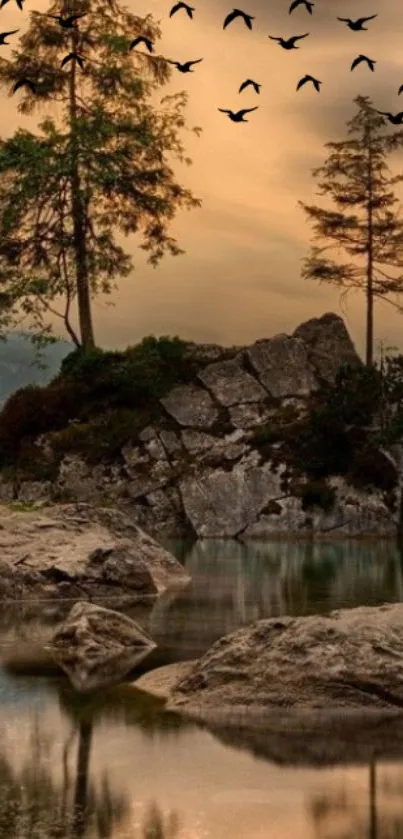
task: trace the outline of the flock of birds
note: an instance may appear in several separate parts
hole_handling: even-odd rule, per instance
[[[244,24],[251,30],[254,17],[240,9],[234,8],[225,18],[223,25],[224,29],[239,18],[243,20]],[[78,29],[76,22],[87,14],[82,13],[66,16],[45,14],[45,16],[56,20],[63,29]],[[306,33],[287,38],[269,35],[269,39],[277,41],[284,50],[298,49],[296,42],[308,37],[311,33]],[[353,31],[368,31],[363,24],[376,18],[376,14],[353,20],[349,18],[336,18],[341,22],[345,23]],[[258,109],[258,106],[235,111],[218,107],[219,112],[225,113],[234,122],[247,122],[245,115]],[[183,0],[178,0],[171,9],[169,18],[183,9],[191,20],[196,9]],[[200,58],[182,63],[169,59],[165,59],[183,73],[193,72],[192,67],[204,60]],[[140,35],[131,42],[129,50],[133,49],[140,44],[144,44],[149,53],[153,52],[154,46],[152,40],[146,36]],[[305,74],[298,82],[296,90],[298,90],[310,81],[318,93],[323,82],[309,74]],[[300,6],[304,6],[310,15],[315,4],[312,0],[292,0],[289,9],[289,15]],[[376,61],[363,54],[359,54],[353,61],[351,65],[351,71],[361,63],[366,62],[370,70],[374,72]],[[61,66],[65,66],[69,61],[74,60],[83,68],[85,58],[76,52],[71,52],[61,60]],[[376,111],[386,117],[394,125],[403,124],[403,111],[393,114],[389,112]],[[16,82],[13,88],[13,93],[23,86],[28,86],[35,94],[36,86],[32,80],[24,77]],[[246,79],[239,87],[239,94],[248,87],[252,87],[256,93],[260,94],[261,85],[252,79]],[[0,46],[8,43],[5,38],[18,32],[18,29],[0,33]],[[15,0],[19,9],[23,10],[24,0]],[[1,0],[0,9],[6,4],[10,0]],[[403,92],[403,84],[399,86],[398,95]]]

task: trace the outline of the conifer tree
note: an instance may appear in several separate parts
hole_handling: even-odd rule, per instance
[[[313,246],[310,257],[304,260],[303,277],[335,284],[344,289],[343,296],[353,289],[364,290],[366,302],[366,365],[373,365],[374,325],[374,301],[378,296],[402,310],[401,306],[389,296],[403,292],[403,275],[392,276],[386,271],[403,268],[403,224],[394,206],[398,201],[392,189],[393,185],[403,180],[402,174],[392,178],[386,159],[389,153],[403,146],[403,130],[387,133],[381,131],[387,120],[377,113],[368,96],[359,96],[354,100],[359,111],[348,123],[348,135],[357,135],[352,139],[324,144],[331,150],[324,166],[313,170],[314,177],[322,176],[319,194],[330,196],[337,208],[331,210],[298,202],[314,223],[315,239],[332,240],[331,244],[321,248]],[[324,251],[335,247],[344,249],[350,256],[364,258],[364,264],[341,264],[322,256]]]
[[[167,252],[174,256],[184,252],[167,230],[178,209],[199,207],[202,203],[177,182],[171,166],[172,157],[190,165],[178,133],[186,127],[183,112],[188,100],[185,91],[157,100],[157,89],[169,80],[172,70],[164,57],[137,46],[130,50],[131,41],[141,34],[155,43],[162,33],[150,15],[140,19],[113,0],[65,0],[52,4],[46,14],[53,15],[83,14],[74,28],[65,29],[47,15],[31,11],[30,25],[9,61],[0,59],[0,86],[8,87],[10,96],[17,80],[28,79],[35,87],[23,86],[13,96],[20,97],[19,112],[29,114],[53,101],[60,103],[59,126],[50,115],[39,124],[41,136],[20,129],[10,139],[0,143],[0,288],[10,311],[11,300],[41,325],[45,310],[60,314],[50,304],[63,293],[66,303],[63,319],[71,338],[85,349],[95,346],[90,298],[100,291],[109,295],[117,277],[127,276],[133,268],[131,259],[115,241],[114,231],[143,234],[141,248],[150,253],[148,260],[155,267]],[[77,297],[79,336],[74,332],[69,315],[72,299]],[[200,134],[201,128],[186,129]]]

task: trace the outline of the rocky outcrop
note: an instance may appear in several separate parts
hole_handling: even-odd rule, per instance
[[[75,599],[109,597],[123,603],[153,598],[166,588],[186,584],[190,577],[174,557],[119,510],[96,508],[88,504],[57,505],[38,511],[12,511],[7,506],[0,507],[0,600],[68,598]]]
[[[247,347],[222,348],[215,345],[188,344],[188,355],[198,366],[194,381],[176,386],[160,400],[160,416],[120,449],[113,462],[90,465],[80,454],[68,453],[63,456],[54,481],[19,479],[13,484],[0,476],[0,499],[55,503],[73,501],[112,505],[126,511],[132,522],[158,538],[169,536],[263,538],[298,536],[321,537],[373,535],[390,536],[396,532],[396,518],[393,499],[373,487],[361,490],[352,489],[343,478],[330,479],[328,483],[335,491],[335,504],[330,511],[316,503],[308,509],[287,479],[287,465],[278,455],[279,444],[259,445],[258,432],[270,434],[288,413],[297,419],[305,414],[308,394],[324,381],[332,381],[341,362],[361,364],[342,319],[335,314],[329,313],[300,325],[291,336],[280,334]],[[45,460],[52,447],[51,435],[44,435],[39,444]]]
[[[325,616],[283,617],[259,621],[222,638],[212,645],[206,653],[172,689],[167,707],[206,720],[223,719],[227,716],[229,723],[241,714],[244,719],[262,716],[266,719],[309,719],[313,714],[322,719],[356,715],[389,713],[398,711],[403,717],[403,603],[375,607],[364,607],[335,611]]]
[[[86,602],[78,602],[73,607],[67,618],[58,629],[47,648],[58,663],[67,674],[76,691],[86,692],[117,683],[136,665],[145,658],[156,648],[156,644],[138,624],[126,615]]]

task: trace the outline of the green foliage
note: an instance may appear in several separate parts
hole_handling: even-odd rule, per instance
[[[150,405],[158,400],[176,383],[189,381],[196,373],[195,363],[187,359],[185,354],[186,342],[177,337],[163,336],[159,338],[148,336],[137,345],[122,352],[103,351],[98,348],[85,352],[79,349],[70,354],[62,363],[60,376],[74,382],[86,385],[89,389],[88,400],[105,398],[108,404],[130,406]]]
[[[336,492],[334,488],[328,485],[327,480],[323,479],[321,480],[312,480],[302,484],[299,494],[302,500],[302,509],[305,511],[314,507],[319,507],[328,513],[334,506],[336,496]]]
[[[63,359],[60,372],[48,387],[30,386],[19,390],[9,398],[0,414],[0,467],[15,462],[26,468],[29,463],[37,476],[40,472],[45,477],[53,475],[55,463],[47,464],[32,442],[39,435],[51,432],[59,432],[55,439],[57,452],[76,451],[88,457],[91,462],[115,455],[127,440],[136,438],[139,431],[162,413],[158,400],[176,384],[187,382],[196,376],[197,364],[186,357],[186,342],[176,337],[163,336],[159,338],[148,336],[137,345],[122,351],[103,351],[98,348],[85,351],[79,347]],[[29,455],[23,456],[24,447],[30,446]]]
[[[397,487],[398,481],[398,476],[396,468],[392,462],[374,445],[368,440],[363,446],[354,451],[353,457],[347,475],[348,482],[358,489],[373,486],[377,487],[385,492],[389,492]]]
[[[100,417],[95,417],[85,423],[71,425],[51,435],[50,439],[53,446],[61,456],[73,452],[80,455],[88,463],[93,465],[112,459],[120,454],[121,447],[129,442],[135,442],[139,433],[147,424],[150,420],[150,414],[145,411],[122,409],[110,410]]]
[[[140,237],[139,247],[147,253],[148,262],[155,267],[167,253],[174,256],[185,253],[168,231],[178,210],[199,208],[202,202],[176,181],[172,159],[189,164],[181,138],[183,129],[200,135],[200,127],[189,128],[183,119],[188,97],[184,91],[155,100],[157,91],[171,79],[172,68],[160,54],[128,49],[134,33],[141,33],[157,42],[162,32],[150,14],[143,18],[128,12],[115,1],[81,0],[74,10],[85,13],[78,30],[64,30],[44,14],[32,13],[30,22],[10,60],[0,62],[0,86],[11,94],[14,82],[23,75],[35,82],[35,93],[25,87],[19,94],[19,111],[26,116],[56,101],[61,102],[62,123],[57,126],[50,114],[39,123],[39,135],[19,128],[12,137],[0,142],[0,330],[23,313],[33,320],[36,331],[42,331],[50,310],[59,316],[75,344],[92,345],[91,326],[82,307],[79,338],[68,319],[72,300],[77,297],[78,283],[84,295],[89,288],[88,303],[97,293],[110,294],[119,278],[129,277],[133,268],[132,257],[116,242],[116,233]],[[84,52],[85,84],[60,63],[70,50]],[[53,3],[48,11],[59,14],[72,8]],[[76,116],[69,107],[73,84],[77,108]],[[65,303],[64,310],[54,308],[61,298]]]
[[[63,428],[74,413],[75,408],[83,394],[82,389],[78,389],[76,385],[66,382],[60,382],[47,387],[29,386],[21,389],[12,394],[5,404],[0,414],[0,465],[11,464],[17,457],[21,441],[25,438],[32,439],[41,434],[59,428]]]

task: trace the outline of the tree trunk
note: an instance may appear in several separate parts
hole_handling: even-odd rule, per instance
[[[71,62],[69,93],[70,93],[70,122],[71,144],[71,174],[72,208],[74,243],[76,266],[77,303],[82,346],[84,350],[93,348],[95,344],[92,320],[91,304],[87,268],[85,216],[82,198],[78,159],[76,129],[77,119],[76,90],[76,62],[73,58]],[[72,52],[77,51],[79,38],[77,29],[72,31]]]
[[[366,364],[368,367],[373,365],[373,335],[374,331],[373,314],[374,305],[373,284],[373,223],[372,200],[372,157],[370,148],[369,152],[368,163],[368,235],[367,258],[367,268],[366,301],[367,305],[366,314]]]

